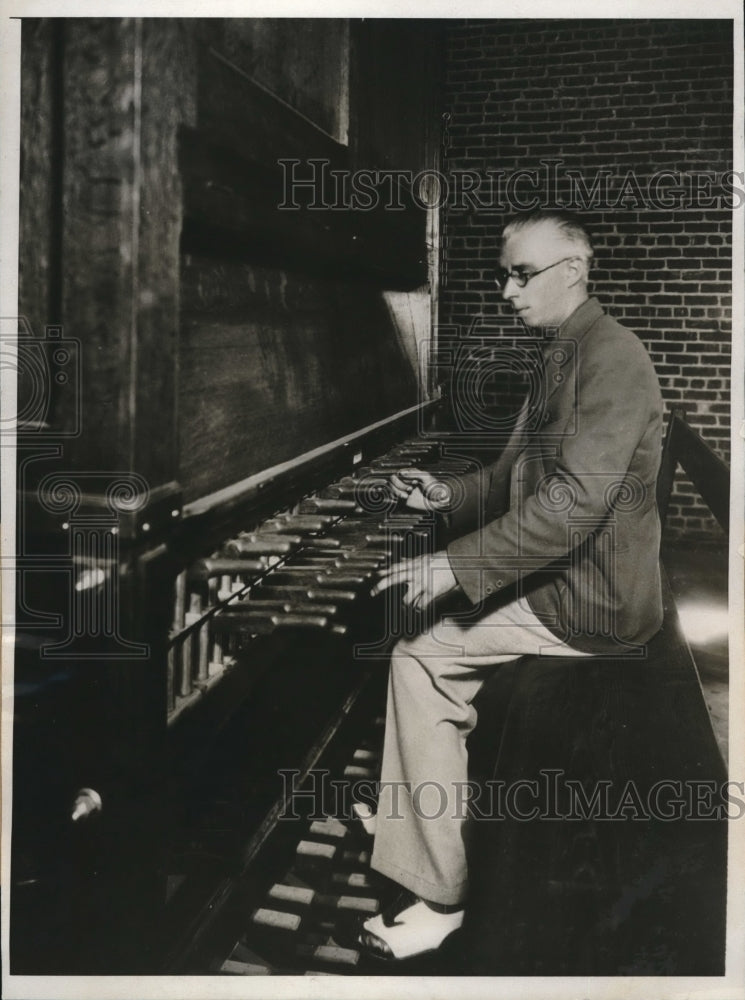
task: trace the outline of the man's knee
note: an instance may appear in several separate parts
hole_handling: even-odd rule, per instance
[[[434,627],[416,635],[399,639],[391,653],[391,671],[394,676],[403,671],[409,676],[415,668],[414,663],[428,675],[433,678],[447,672],[452,665],[462,659],[463,651],[461,647],[445,640],[440,631],[439,624]]]
[[[434,654],[450,653],[453,647],[443,641],[441,634],[441,625],[437,624],[414,635],[399,638],[392,652],[392,660],[411,658],[420,660]]]
[[[410,637],[403,637],[398,639],[391,653],[391,672],[394,677],[403,671],[410,672],[418,666],[423,666],[426,658],[426,651],[424,645],[421,641],[421,635]]]

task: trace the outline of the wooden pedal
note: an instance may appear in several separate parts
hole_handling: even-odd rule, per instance
[[[337,849],[334,845],[311,841],[302,840],[298,844],[296,850],[296,854],[305,858],[317,860],[329,860],[333,859]]]
[[[326,820],[320,821],[313,821],[308,832],[312,835],[327,837],[337,839],[342,839],[349,835],[349,829],[337,819],[327,818]]]
[[[371,855],[369,851],[365,851],[345,850],[342,855],[341,860],[343,863],[365,867],[369,867]]]
[[[298,914],[261,907],[254,912],[251,919],[253,923],[266,927],[286,931],[298,931],[303,920]]]
[[[360,778],[373,779],[377,776],[377,772],[371,768],[353,764],[345,766],[343,774],[345,778]]]
[[[299,887],[277,882],[270,889],[268,895],[270,899],[303,907],[310,907],[328,910],[343,910],[371,914],[377,913],[380,907],[379,900],[370,897],[339,895],[320,893],[312,889]],[[265,922],[264,918],[257,922]]]
[[[217,968],[212,969],[219,974],[251,976],[262,975],[271,975],[272,971],[270,967],[263,965],[248,963],[231,959],[227,959]]]
[[[350,888],[365,889],[371,888],[372,883],[367,873],[363,872],[352,872],[348,873],[338,872],[332,874],[332,883]]]
[[[353,967],[358,964],[360,956],[358,951],[333,945],[317,945],[301,944],[296,947],[296,955],[304,959],[308,959],[339,966]]]

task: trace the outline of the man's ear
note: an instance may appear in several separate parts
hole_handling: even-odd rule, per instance
[[[584,260],[580,257],[575,257],[567,261],[568,281],[568,287],[573,287],[579,282],[583,282],[587,280],[586,266]]]

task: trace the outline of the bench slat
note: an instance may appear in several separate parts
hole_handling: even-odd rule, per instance
[[[729,530],[730,490],[730,474],[726,464],[685,421],[683,407],[672,407],[663,449],[662,462],[657,485],[657,500],[661,519],[664,524],[677,467],[680,465],[726,534]]]

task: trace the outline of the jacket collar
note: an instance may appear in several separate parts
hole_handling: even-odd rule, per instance
[[[585,335],[598,318],[604,315],[604,311],[596,298],[590,297],[581,304],[565,321],[558,330],[558,339],[568,339],[579,340]]]

